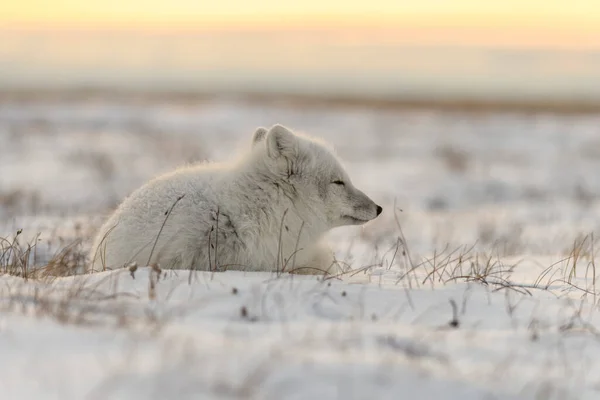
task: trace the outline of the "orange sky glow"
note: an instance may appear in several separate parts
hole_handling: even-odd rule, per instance
[[[594,0],[393,0],[350,1],[346,0],[312,0],[294,1],[272,0],[65,0],[21,0],[0,2],[0,27],[17,28],[51,28],[136,29],[170,31],[216,29],[300,29],[308,27],[338,29],[352,28],[370,31],[384,40],[391,30],[405,35],[404,40],[395,35],[395,40],[424,43],[435,42],[452,42],[473,44],[484,43],[515,45],[544,45],[579,48],[600,47],[600,1]]]

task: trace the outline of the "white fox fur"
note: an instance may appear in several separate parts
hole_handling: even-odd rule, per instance
[[[240,269],[250,271],[284,271],[304,273],[333,273],[337,271],[331,251],[320,244],[322,236],[331,228],[365,223],[379,215],[381,208],[362,192],[356,189],[332,151],[322,141],[295,134],[281,125],[275,125],[269,129],[258,128],[254,134],[251,149],[235,163],[210,163],[182,168],[152,180],[127,197],[97,234],[90,256],[92,271],[120,268],[135,262],[140,266],[156,263],[162,268],[211,270]]]

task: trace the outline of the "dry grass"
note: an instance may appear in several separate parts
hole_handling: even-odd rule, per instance
[[[159,336],[172,320],[199,306],[194,304],[187,308],[173,308],[161,313],[143,305],[142,300],[158,300],[157,292],[164,273],[156,264],[149,270],[147,293],[138,296],[119,290],[119,282],[123,279],[139,279],[138,268],[134,264],[107,275],[102,279],[86,279],[93,275],[72,276],[86,263],[81,243],[67,245],[53,257],[47,265],[37,266],[33,263],[36,245],[21,245],[19,239],[22,233],[18,231],[13,237],[3,239],[1,272],[12,275],[0,289],[0,312],[20,313],[28,316],[51,319],[63,324],[91,327],[107,327]],[[551,291],[557,282],[581,294],[583,300],[593,295],[596,302],[595,275],[595,256],[596,240],[593,235],[577,237],[566,252],[564,260],[547,268],[533,285],[523,285],[511,279],[519,263],[507,263],[492,250],[485,252],[477,250],[475,244],[454,248],[446,247],[427,257],[420,257],[412,252],[399,220],[396,215],[397,237],[394,246],[385,250],[374,264],[331,276],[323,275],[320,280],[344,279],[359,274],[368,274],[376,268],[397,272],[397,283],[406,287],[407,302],[413,311],[419,309],[411,297],[411,292],[420,288],[437,288],[462,282],[485,286],[491,292],[503,291],[506,295],[506,312],[511,317],[520,303],[513,298],[529,297],[536,290]],[[422,355],[422,344],[448,332],[459,331],[470,335],[470,327],[464,316],[468,297],[466,293],[463,300],[449,298],[448,315],[438,326],[423,334],[432,336],[424,339],[420,337],[413,342],[395,338],[392,334],[376,336],[382,359],[400,365],[407,359],[415,362],[414,368],[428,369],[420,364],[420,359],[453,368],[456,362],[452,358]],[[548,335],[558,335],[559,341],[576,334],[600,339],[600,331],[585,318],[582,303],[574,308],[553,328],[539,322],[533,314],[527,330],[531,342],[538,342]],[[277,363],[268,358],[239,382],[227,380],[227,374],[217,381],[201,381],[202,377],[190,373],[190,383],[200,382],[215,393],[244,397],[255,395],[255,388],[274,373]],[[243,302],[239,308],[238,321],[250,324],[271,322],[262,307],[272,282],[268,282],[256,293],[256,304]],[[117,375],[114,382],[100,381],[90,398],[101,398],[124,384]],[[522,389],[546,395],[558,389],[544,380]],[[289,276],[283,263],[282,269],[273,273],[272,280],[281,283]],[[506,370],[515,359],[510,353],[504,364],[493,367]],[[165,343],[167,354],[178,348],[176,343]],[[343,291],[336,294],[343,298],[352,298],[356,293]],[[347,345],[339,341],[336,333],[336,342],[330,344],[343,350]],[[378,315],[366,313],[365,317],[377,324]],[[189,364],[190,371],[196,371],[204,363]],[[229,296],[239,296],[239,290],[233,287]],[[184,370],[188,364],[175,365]],[[552,367],[553,374],[560,367]],[[278,293],[271,293],[274,299]]]
[[[511,288],[510,277],[519,263],[506,264],[503,260],[498,242],[487,252],[476,250],[477,243],[451,248],[447,246],[440,250],[435,250],[432,255],[415,261],[396,214],[398,235],[393,246],[385,251],[375,263],[354,269],[340,260],[336,260],[343,272],[331,275],[325,270],[311,271],[317,275],[322,275],[324,279],[338,279],[363,273],[367,274],[375,268],[393,269],[399,271],[397,282],[406,282],[410,287],[433,286],[458,281],[474,281]],[[0,238],[0,273],[20,277],[24,279],[48,279],[77,275],[87,270],[87,253],[80,239],[66,245],[51,257],[45,265],[37,265],[37,247],[39,237],[30,243],[22,244],[21,237],[22,231],[18,230],[13,237]],[[597,239],[591,234],[578,237],[565,253],[565,258],[545,269],[533,285],[537,288],[548,288],[557,283],[565,284],[577,288],[576,277],[586,280],[586,287],[578,289],[595,294],[596,280],[595,250]],[[280,255],[275,273],[279,276],[284,273],[303,273],[295,268],[294,257],[297,250],[287,257]],[[230,266],[219,264],[215,258],[213,272],[224,271]],[[138,265],[128,264],[126,268],[133,277]],[[150,259],[148,265],[156,267],[157,272],[161,270],[159,264],[152,264]],[[212,247],[216,259],[218,246],[216,242]],[[171,213],[167,212],[165,221]]]
[[[437,287],[460,282],[476,283],[488,287],[493,291],[504,290],[530,296],[533,290],[550,291],[557,295],[557,289],[570,294],[579,292],[584,300],[591,297],[597,305],[595,248],[597,241],[593,235],[587,235],[576,238],[562,260],[544,269],[533,283],[523,283],[513,280],[514,271],[520,266],[520,261],[507,262],[496,246],[485,252],[477,248],[477,243],[452,248],[447,246],[429,256],[421,257],[413,255],[399,219],[399,209],[394,207],[397,236],[392,247],[387,248],[372,264],[353,269],[339,260],[333,260],[340,265],[341,273],[331,274],[324,270],[308,271],[314,275],[320,275],[320,281],[343,280],[361,274],[371,277],[371,272],[376,269],[397,273],[396,284],[404,286],[409,304],[414,308],[409,291],[425,287],[433,289]],[[117,285],[109,292],[99,290],[100,285],[106,287],[104,281],[90,285],[81,273],[88,270],[87,252],[80,239],[65,245],[43,265],[37,265],[37,250],[38,236],[32,243],[22,244],[22,231],[18,231],[10,238],[0,238],[0,273],[20,278],[25,282],[34,280],[34,292],[22,292],[27,286],[5,287],[0,293],[6,311],[20,309],[34,310],[33,314],[49,316],[63,323],[93,324],[96,319],[93,315],[111,316],[113,325],[126,326],[132,318],[125,303],[111,301],[129,296],[118,291]],[[155,301],[163,272],[159,265],[148,260],[151,270],[148,279],[147,299]],[[279,279],[290,274],[306,272],[297,270],[294,264],[294,253],[286,257],[281,253],[273,279]],[[212,274],[227,270],[228,266],[218,264],[218,243],[213,245],[214,259],[210,270]],[[136,279],[137,264],[131,264],[114,273]],[[57,279],[76,276],[83,279],[74,279],[69,287],[62,286],[58,292],[52,284]],[[456,304],[452,304],[453,314],[450,327],[459,327]],[[199,280],[192,279],[194,270],[189,270],[188,286]],[[180,197],[165,214],[165,223],[178,201]],[[157,317],[146,317],[158,326]],[[20,280],[10,280],[11,284],[16,284]]]
[[[513,278],[516,271],[527,261],[527,256],[515,261],[513,256],[519,254],[518,249],[523,248],[519,243],[520,234],[511,238],[507,236],[492,240],[492,233],[481,247],[481,241],[468,245],[457,246],[453,248],[447,246],[439,250],[434,250],[431,256],[412,257],[410,247],[403,232],[398,214],[401,210],[395,207],[395,219],[398,235],[393,246],[389,248],[380,256],[379,260],[370,265],[355,269],[351,269],[327,279],[349,277],[359,274],[369,275],[373,270],[382,269],[389,271],[397,271],[396,283],[404,285],[408,290],[427,286],[433,289],[441,285],[460,282],[474,282],[490,287],[493,291],[508,290],[531,296],[533,290],[549,291],[557,295],[561,293],[572,295],[579,294],[584,300],[592,296],[594,305],[598,303],[596,256],[597,239],[591,234],[578,236],[564,253],[565,257],[544,269],[532,283],[523,283]],[[535,266],[535,262],[530,262],[529,267]]]
[[[99,290],[106,282],[89,284],[85,276],[79,276],[80,280],[75,276],[85,270],[87,261],[81,239],[68,244],[51,256],[48,262],[43,265],[38,264],[37,255],[39,240],[39,235],[30,243],[22,244],[22,231],[18,230],[11,238],[0,238],[0,275],[8,275],[16,278],[8,280],[0,288],[0,298],[3,312],[20,311],[25,314],[40,317],[51,318],[63,324],[92,325],[109,323],[118,326],[128,325],[131,318],[126,304],[116,300],[129,295],[114,290],[107,293]],[[73,281],[59,282],[56,278],[72,277]]]
[[[35,279],[70,276],[82,272],[86,264],[86,256],[82,245],[82,241],[78,239],[73,242],[66,245],[50,258],[50,260],[44,265],[38,265],[37,261],[38,255],[39,233],[32,242],[23,244],[21,238],[22,234],[22,230],[18,230],[13,237],[5,238],[0,238],[0,273],[11,275],[26,279]]]
[[[122,329],[141,329],[146,332],[158,333],[170,319],[183,313],[184,309],[172,308],[158,312],[139,303],[144,297],[135,292],[121,290],[123,279],[135,279],[135,269],[118,270],[99,279],[93,274],[79,274],[85,266],[85,258],[80,242],[66,247],[56,254],[47,265],[37,266],[29,263],[32,246],[22,247],[12,243],[4,252],[14,254],[4,258],[10,261],[2,265],[2,272],[6,275],[0,288],[0,312],[19,312],[25,315],[52,319],[62,324],[93,326],[107,326]],[[156,300],[156,288],[161,277],[161,269],[152,268],[148,280],[147,300]]]

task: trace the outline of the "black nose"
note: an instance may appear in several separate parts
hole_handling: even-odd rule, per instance
[[[379,216],[380,215],[382,211],[382,207],[378,205],[377,206],[377,210],[376,208],[377,212],[377,216]]]

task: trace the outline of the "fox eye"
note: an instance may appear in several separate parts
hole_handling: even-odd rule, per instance
[[[333,184],[340,185],[344,186],[346,184],[341,180],[336,180],[332,182]]]

